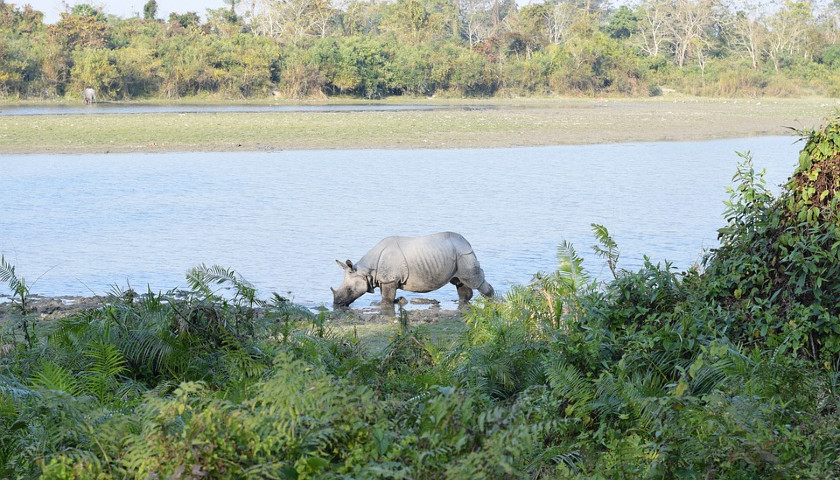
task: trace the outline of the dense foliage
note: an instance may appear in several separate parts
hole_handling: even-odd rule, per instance
[[[33,321],[27,306],[28,286],[4,259],[0,265],[0,278],[11,290],[15,314],[0,334],[0,478],[93,478],[553,478],[586,479],[641,478],[836,478],[840,476],[840,299],[840,198],[840,118],[823,130],[808,132],[798,167],[778,199],[769,194],[747,154],[739,167],[721,231],[721,244],[699,267],[678,275],[671,266],[648,263],[636,273],[620,269],[620,250],[605,227],[594,226],[598,252],[615,278],[600,283],[591,279],[571,244],[558,247],[558,268],[510,291],[502,301],[481,301],[465,313],[466,330],[452,345],[432,343],[423,327],[411,327],[404,311],[385,351],[367,351],[355,337],[332,334],[328,313],[314,315],[276,295],[269,302],[257,298],[254,288],[228,268],[200,266],[188,273],[189,291],[142,295],[115,289],[104,306],[49,324]]]
[[[258,2],[229,1],[230,7],[207,11],[204,23],[197,13],[171,14],[167,21],[156,19],[156,1],[146,2],[143,18],[108,17],[89,4],[78,4],[55,24],[44,25],[42,12],[0,1],[0,96],[20,98],[79,98],[84,87],[95,87],[99,99],[172,98],[200,95],[240,98],[271,96],[294,97],[337,95],[376,98],[392,95],[457,95],[584,94],[659,95],[666,87],[697,95],[791,95],[840,93],[840,7],[836,1],[825,4],[788,0],[769,6],[749,1],[730,4],[717,0],[643,0],[616,8],[606,1],[547,0],[520,6],[512,0],[395,0],[387,2],[364,0],[262,0]]]

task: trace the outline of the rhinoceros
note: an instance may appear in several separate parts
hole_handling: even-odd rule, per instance
[[[376,287],[380,288],[383,305],[394,305],[397,289],[422,293],[436,290],[450,282],[456,286],[460,302],[465,305],[472,297],[474,289],[478,289],[481,294],[487,297],[493,297],[494,289],[485,279],[483,271],[469,242],[458,233],[444,232],[420,237],[390,236],[380,241],[354,265],[349,259],[345,263],[335,260],[344,271],[344,278],[340,288],[332,289],[335,306],[346,307],[365,293],[373,293]]]
[[[84,89],[83,94],[83,99],[85,104],[90,104],[96,102],[96,97],[95,90],[89,87]]]

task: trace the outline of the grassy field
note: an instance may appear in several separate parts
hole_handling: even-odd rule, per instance
[[[406,148],[477,148],[626,142],[635,141],[672,141],[791,134],[790,128],[813,128],[819,126],[840,107],[837,99],[817,98],[795,99],[706,99],[691,97],[659,97],[652,99],[546,99],[450,101],[415,99],[411,104],[428,105],[453,105],[447,109],[390,111],[314,112],[88,114],[11,116],[0,117],[0,153],[78,153],[316,149]]]

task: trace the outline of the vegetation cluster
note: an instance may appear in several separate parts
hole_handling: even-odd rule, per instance
[[[17,315],[0,330],[0,478],[163,478],[408,478],[532,478],[606,479],[619,478],[838,478],[840,472],[840,285],[840,196],[840,117],[823,130],[809,132],[797,169],[778,198],[769,193],[747,154],[737,170],[718,249],[711,251],[701,266],[679,274],[669,265],[647,263],[635,273],[620,268],[618,247],[605,227],[595,225],[596,251],[613,273],[610,282],[591,281],[571,244],[558,247],[558,268],[510,291],[503,300],[479,302],[465,314],[466,330],[450,342],[432,342],[425,327],[411,327],[404,311],[384,351],[369,351],[353,336],[331,332],[328,311],[315,315],[277,295],[265,301],[232,270],[201,265],[187,274],[188,291],[141,295],[115,288],[105,305],[49,324],[34,321],[28,306],[29,284],[2,258],[0,280],[10,289]]]
[[[660,95],[666,87],[690,94],[715,95],[840,95],[840,3],[815,4],[808,0],[781,0],[769,6],[751,0],[729,4],[720,0],[642,0],[616,8],[605,0],[544,0],[521,6],[512,0],[292,0],[228,1],[231,7],[207,11],[205,21],[195,12],[172,13],[167,21],[156,18],[156,0],[148,0],[141,16],[125,19],[106,15],[87,4],[77,4],[55,24],[44,25],[42,12],[0,1],[0,97],[79,99],[83,88],[94,87],[100,100],[209,96],[236,99],[276,96],[287,98],[335,96],[375,98],[397,95],[432,96],[553,95]]]

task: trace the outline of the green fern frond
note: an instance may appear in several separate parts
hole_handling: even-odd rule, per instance
[[[24,315],[28,315],[27,304],[30,291],[26,284],[25,279],[16,275],[15,271],[15,267],[6,261],[4,256],[0,254],[0,282],[6,283],[12,293],[13,298],[12,305],[16,307]],[[28,328],[28,323],[24,319],[24,334],[27,339],[27,343],[29,343],[30,335]]]
[[[214,291],[213,285],[218,285],[220,289],[226,288],[233,288],[236,297],[246,300],[250,304],[255,305],[264,306],[264,303],[256,297],[256,288],[249,282],[244,279],[232,269],[222,267],[218,265],[209,266],[202,264],[188,271],[187,276],[187,284],[194,290],[199,292],[205,299],[209,300],[218,299],[217,291]]]
[[[583,458],[579,451],[571,451],[556,455],[551,459],[553,463],[560,465],[560,464],[564,465],[573,472],[576,473],[582,470],[583,464]]]
[[[189,270],[186,277],[188,286],[194,291],[200,293],[202,297],[208,299],[217,296],[212,285],[213,284],[221,285],[229,280],[235,273],[231,270],[225,269],[216,265],[209,267],[204,263]]]
[[[172,373],[185,371],[191,357],[187,346],[168,331],[155,328],[134,329],[129,335],[128,340],[123,347],[126,358],[136,365],[148,366],[152,372],[163,372]]]
[[[545,361],[545,371],[546,377],[555,395],[565,399],[569,406],[566,414],[578,418],[587,416],[593,410],[593,401],[596,396],[595,388],[589,379],[573,365],[562,362]]]
[[[28,294],[28,289],[23,278],[18,277],[15,272],[15,267],[6,261],[4,256],[0,254],[0,282],[6,283],[14,295],[19,296],[22,294]]]
[[[122,353],[113,344],[100,341],[88,344],[85,350],[85,355],[91,362],[82,374],[85,391],[98,399],[103,404],[109,400],[109,394],[116,384],[116,377],[123,374],[126,370],[126,360]]]
[[[256,358],[251,355],[245,350],[237,339],[229,332],[223,331],[221,342],[222,346],[221,355],[227,366],[228,370],[228,375],[233,378],[256,378],[265,371],[266,365],[262,363]]]
[[[62,366],[49,361],[43,360],[39,370],[30,381],[32,385],[51,390],[64,392],[74,396],[80,395],[83,391],[82,386],[72,372]]]
[[[591,224],[595,238],[600,244],[593,246],[595,253],[606,260],[609,268],[612,273],[614,278],[617,278],[617,265],[620,255],[620,251],[617,244],[611,236],[605,226],[593,223]]]
[[[557,272],[560,278],[565,280],[576,290],[584,284],[589,279],[582,267],[583,258],[577,254],[572,244],[564,240],[557,248],[558,265]]]
[[[88,370],[88,372],[98,376],[111,378],[123,374],[126,370],[126,361],[122,353],[112,343],[99,342],[89,344],[86,350],[86,356],[93,361]]]
[[[274,293],[270,302],[266,303],[266,316],[270,315],[286,319],[297,320],[314,320],[315,314],[306,307],[292,302],[286,298]]]
[[[0,375],[0,415],[5,415],[6,408],[10,408],[15,404],[21,403],[25,401],[40,398],[40,393],[23,384],[15,378],[4,375]]]
[[[588,275],[582,267],[583,258],[578,255],[572,245],[565,240],[558,247],[557,251],[558,263],[558,267],[553,275],[558,280],[560,289],[557,293],[564,296],[573,297],[589,286],[590,279]]]

